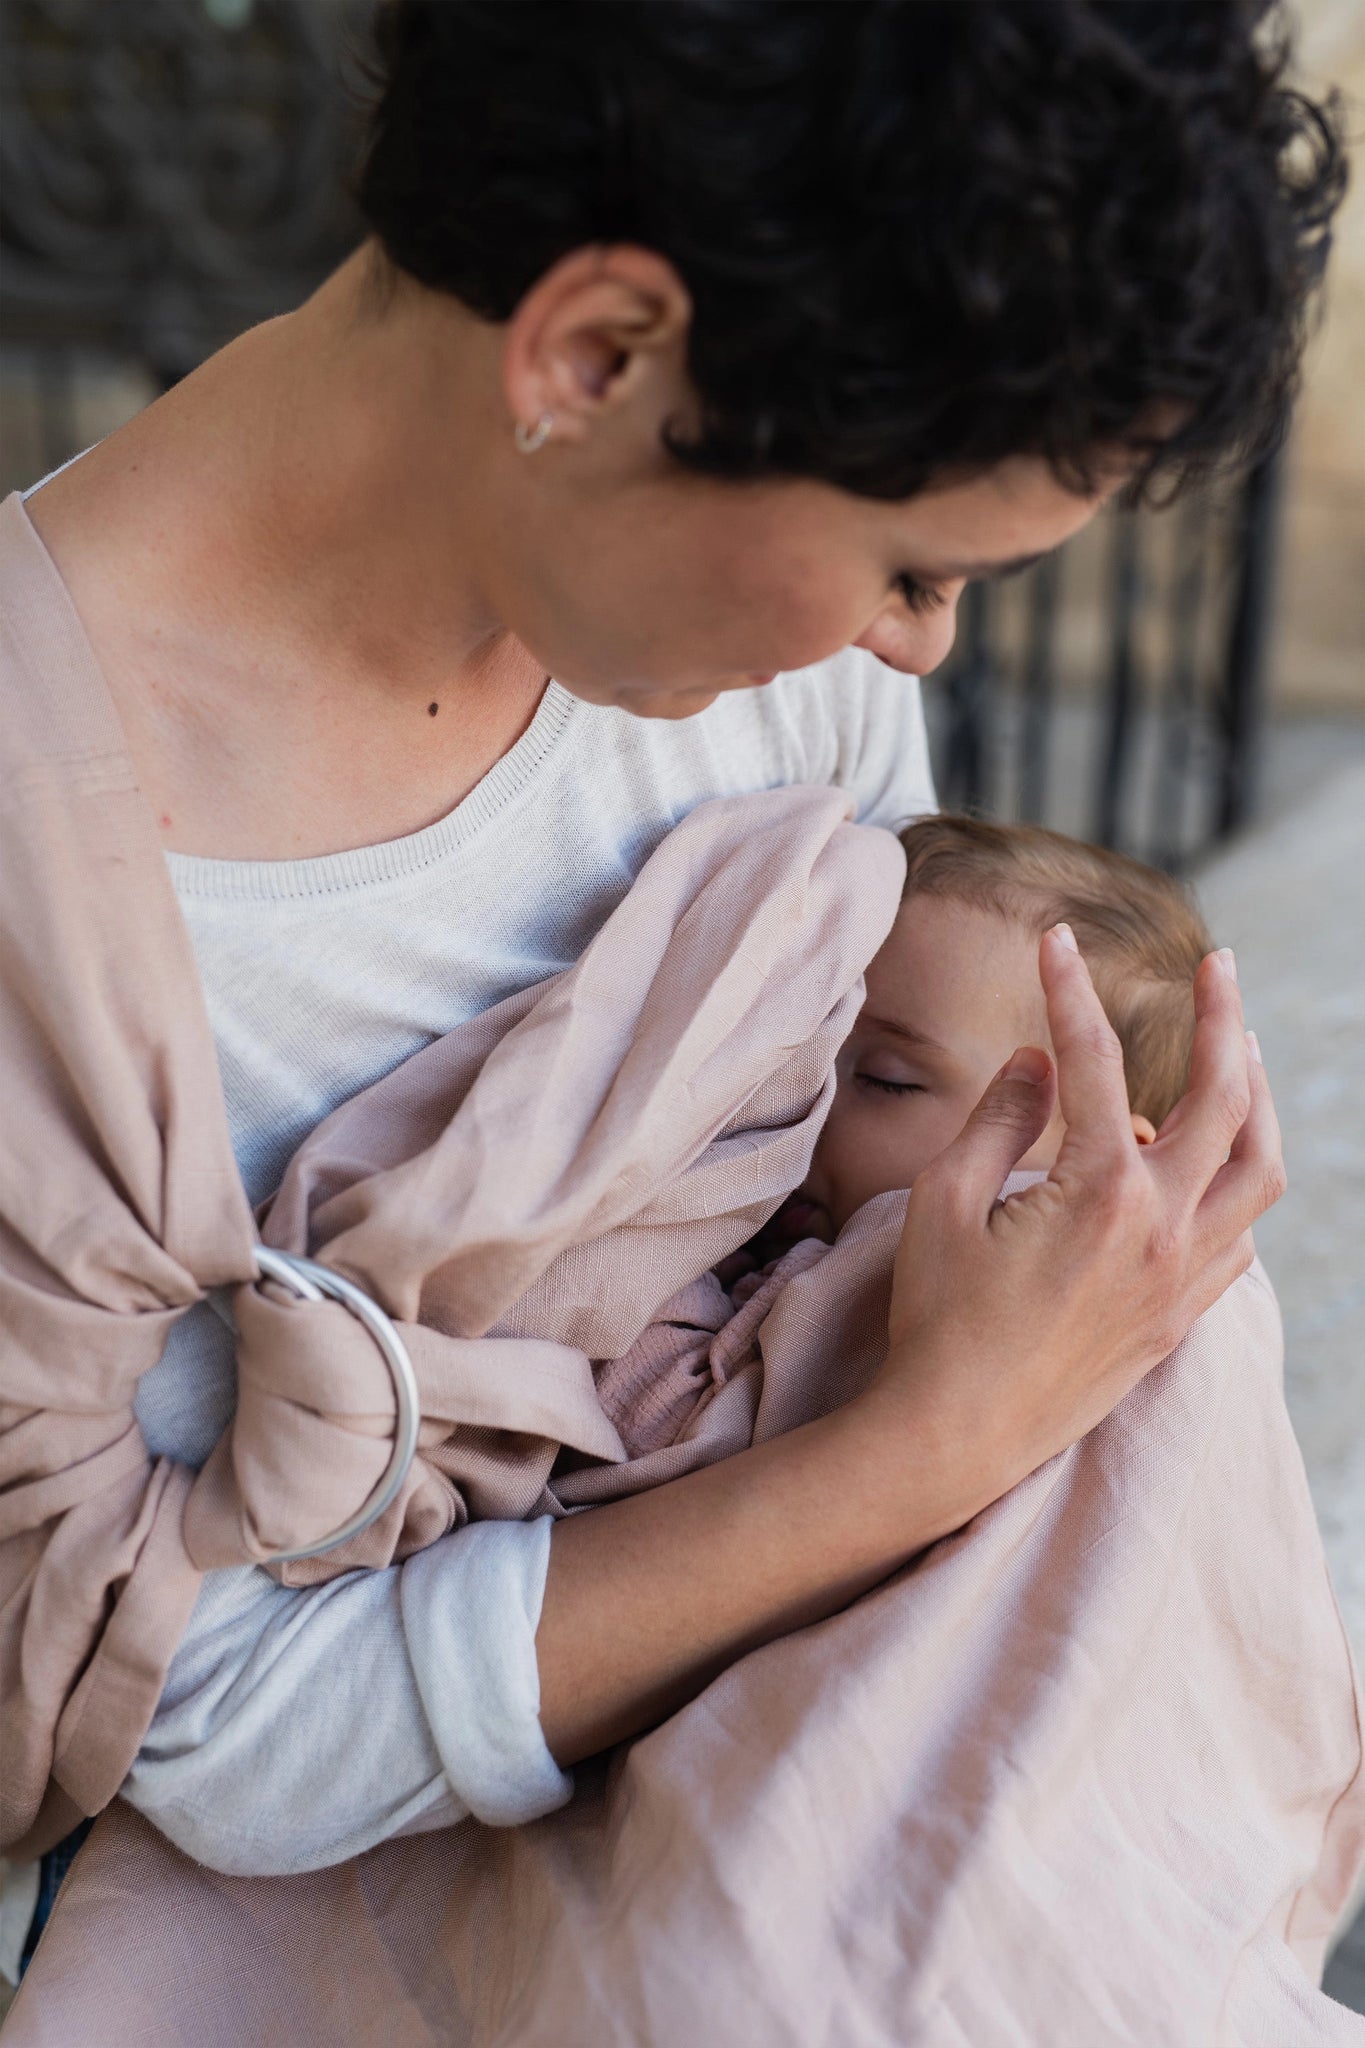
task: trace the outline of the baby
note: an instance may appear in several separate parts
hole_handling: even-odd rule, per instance
[[[595,1369],[598,1397],[633,1457],[679,1441],[745,1351],[777,1291],[821,1254],[811,1238],[831,1243],[856,1210],[882,1192],[903,1189],[956,1137],[995,1075],[1020,1044],[1051,1046],[1037,956],[1042,932],[1061,921],[1070,925],[1122,1047],[1134,1138],[1149,1144],[1186,1085],[1194,1028],[1192,981],[1212,942],[1189,899],[1175,880],[1128,858],[1035,827],[997,825],[946,814],[923,819],[900,835],[908,863],[903,899],[891,931],[866,972],[866,1001],[837,1059],[837,1088],[805,1181],[751,1241],[665,1305],[656,1321],[626,1354]],[[1022,1168],[1051,1168],[1065,1127],[1059,1111],[1019,1163]]]
[[[866,1002],[838,1060],[838,1088],[806,1181],[762,1234],[764,1255],[803,1237],[833,1239],[858,1206],[880,1192],[907,1187],[923,1167],[954,1139],[1008,1055],[1022,1043],[1051,1047],[1037,957],[1041,933],[1058,921],[1070,924],[1122,1049],[1135,1140],[1149,1144],[1186,1085],[1194,1024],[1192,979],[1212,943],[1195,908],[1177,881],[1132,859],[1038,828],[942,814],[915,823],[900,835],[909,862],[903,901],[889,936],[868,970]],[[1065,1128],[1059,1110],[1020,1168],[1049,1168],[1055,1161]]]

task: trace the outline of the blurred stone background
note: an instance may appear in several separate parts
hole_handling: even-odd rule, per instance
[[[1284,704],[1320,711],[1337,705],[1351,717],[1360,716],[1365,688],[1365,424],[1365,196],[1359,146],[1365,121],[1365,0],[1299,0],[1301,69],[1311,83],[1334,82],[1348,95],[1356,177],[1338,226],[1325,324],[1313,343],[1291,456],[1277,685]]]
[[[1304,390],[1285,460],[1255,496],[1099,524],[1067,550],[1061,569],[978,599],[965,612],[960,653],[928,695],[946,798],[1116,841],[1191,874],[1220,939],[1237,946],[1249,1018],[1260,1034],[1284,1125],[1291,1191],[1258,1234],[1285,1310],[1288,1390],[1347,1627],[1365,1666],[1365,404],[1365,185],[1355,184],[1340,222],[1324,320],[1310,347]],[[364,0],[0,0],[0,491],[24,485],[119,425],[232,332],[298,301],[356,234],[343,198]],[[1365,0],[1296,0],[1302,77],[1344,90],[1354,137],[1365,131]],[[1329,1989],[1365,2012],[1365,1915],[1333,1961]]]
[[[1347,96],[1356,177],[1339,222],[1324,322],[1312,342],[1288,463],[1277,617],[1270,658],[1272,717],[1266,739],[1265,806],[1253,830],[1195,877],[1219,937],[1237,946],[1249,1016],[1262,1039],[1285,1131],[1291,1191],[1260,1228],[1259,1243],[1285,1308],[1289,1400],[1314,1485],[1339,1595],[1361,1665],[1365,1665],[1365,391],[1365,186],[1359,141],[1365,129],[1365,0],[1299,0],[1301,69],[1309,83],[1335,82]]]

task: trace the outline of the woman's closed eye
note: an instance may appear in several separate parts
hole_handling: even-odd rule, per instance
[[[947,602],[948,593],[940,587],[922,582],[908,572],[897,575],[895,579],[895,589],[908,609],[913,613],[920,614],[937,609]]]

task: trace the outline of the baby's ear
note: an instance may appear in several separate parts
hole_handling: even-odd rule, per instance
[[[1153,1143],[1157,1135],[1155,1127],[1147,1117],[1133,1112],[1131,1119],[1133,1134],[1139,1146],[1144,1146]]]

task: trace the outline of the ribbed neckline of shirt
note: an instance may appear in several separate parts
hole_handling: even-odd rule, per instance
[[[166,857],[172,884],[181,896],[263,901],[331,895],[389,882],[426,870],[469,843],[536,773],[565,732],[577,707],[577,701],[552,679],[526,732],[452,811],[432,825],[407,836],[330,855],[283,861],[226,860],[168,852]]]

